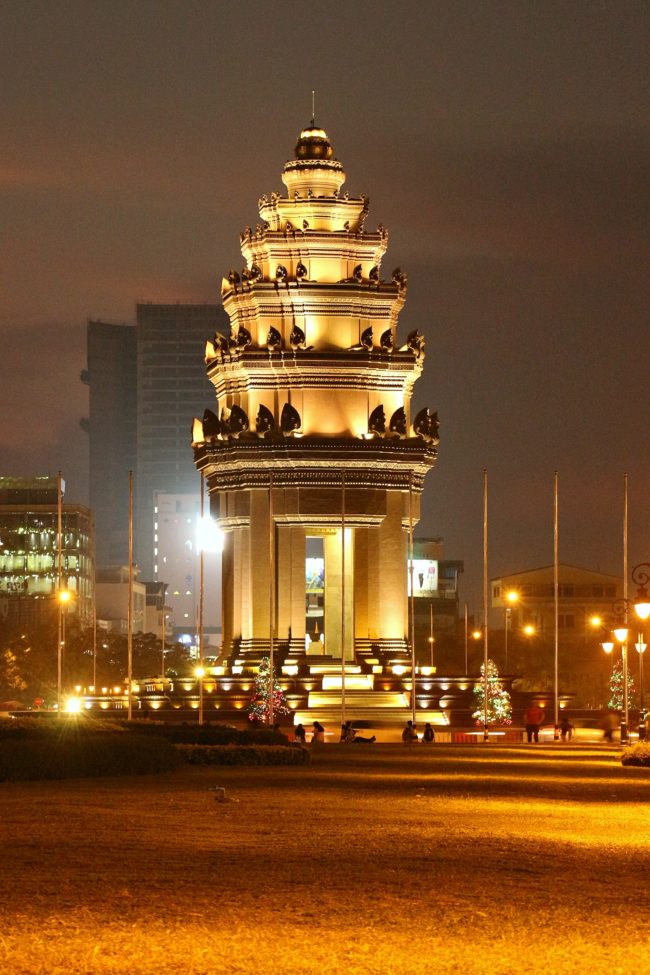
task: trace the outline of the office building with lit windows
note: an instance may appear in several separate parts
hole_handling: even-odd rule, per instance
[[[27,625],[45,622],[55,611],[58,582],[58,489],[56,477],[44,476],[30,478],[0,477],[0,619],[11,625]],[[65,612],[78,617],[83,625],[89,625],[92,619],[94,575],[94,544],[91,513],[88,508],[75,504],[62,504],[61,533],[61,588],[69,591],[72,596]]]

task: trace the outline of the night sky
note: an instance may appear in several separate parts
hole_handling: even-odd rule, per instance
[[[400,336],[417,326],[427,337],[427,357],[415,404],[438,409],[441,420],[439,463],[427,482],[421,533],[444,536],[447,556],[466,561],[465,598],[477,606],[482,557],[482,468],[490,477],[490,576],[552,562],[552,482],[554,468],[560,475],[560,559],[616,573],[622,570],[622,472],[630,472],[630,561],[650,560],[649,228],[649,4],[632,2],[294,2],[262,3],[6,0],[0,3],[0,182],[1,474],[65,471],[69,500],[87,500],[87,446],[78,421],[87,411],[87,391],[77,378],[85,362],[85,318],[133,321],[135,300],[215,300],[223,272],[240,265],[239,232],[256,221],[258,195],[281,189],[280,172],[311,112],[311,88],[317,88],[317,122],[325,127],[348,175],[347,191],[370,195],[369,230],[381,221],[391,232],[384,274],[399,264],[409,275],[408,301],[400,320]]]

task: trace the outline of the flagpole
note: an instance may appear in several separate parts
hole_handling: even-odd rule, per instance
[[[129,474],[129,564],[128,587],[127,628],[127,672],[128,720],[132,720],[132,648],[133,612],[133,473],[130,469]]]
[[[412,471],[409,471],[409,547],[410,569],[410,622],[411,644],[411,706],[413,727],[415,727],[416,723],[416,669],[414,615],[414,555],[413,526]]]
[[[468,674],[468,605],[465,601],[464,608],[464,635],[465,657],[465,676],[469,675]]]
[[[205,540],[204,535],[205,531],[204,522],[204,496],[205,492],[204,475],[203,469],[200,474],[200,510],[201,532],[201,542],[199,556],[199,666],[198,670],[199,692],[199,726],[204,723],[204,690],[203,686],[204,636],[204,556]]]
[[[558,741],[560,736],[559,727],[559,548],[558,503],[558,472],[554,471],[554,478],[554,740]]]
[[[346,481],[345,470],[342,473],[342,523],[341,546],[341,569],[342,573],[341,588],[341,701],[341,723],[342,735],[346,719],[346,675],[345,652],[345,574],[345,547],[346,513]]]
[[[623,588],[624,626],[627,632],[628,624],[628,474],[624,473],[624,521],[623,544]],[[626,633],[626,639],[622,646],[623,678],[623,721],[621,725],[621,743],[627,743],[629,724],[628,663],[627,648],[629,634]]]
[[[58,618],[57,661],[57,704],[58,714],[62,714],[62,672],[63,606],[61,597],[62,575],[62,477],[60,469],[57,476],[57,596]]]
[[[275,596],[275,562],[274,539],[273,504],[273,473],[269,472],[269,568],[270,572],[269,587],[269,689],[268,722],[269,726],[274,725],[274,703],[273,699],[274,693],[274,618]]]
[[[488,671],[488,474],[485,468],[483,474],[483,608],[484,632],[484,742],[489,741],[488,716],[488,696],[489,692]]]

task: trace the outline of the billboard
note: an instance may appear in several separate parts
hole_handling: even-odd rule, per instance
[[[413,573],[411,573],[411,561],[408,559],[408,593],[409,597],[411,593],[411,578],[413,578],[414,590],[414,597],[430,597],[438,591],[438,561],[427,559],[413,559]]]

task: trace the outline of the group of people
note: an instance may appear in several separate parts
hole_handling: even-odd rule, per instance
[[[524,723],[528,743],[539,742],[539,732],[545,718],[545,712],[537,702],[532,702],[524,713]],[[426,722],[421,739],[412,720],[408,720],[402,732],[402,742],[408,745],[419,742],[430,744],[435,742],[435,731],[430,723]],[[376,736],[367,737],[358,733],[348,719],[341,725],[340,742],[348,744],[375,743]],[[605,740],[611,741],[617,724],[617,716],[609,710],[601,724],[604,734]],[[573,737],[574,727],[566,716],[563,716],[558,727],[562,742],[570,741]],[[325,727],[317,720],[312,723],[311,734],[311,744],[325,743]],[[294,740],[301,745],[306,743],[307,731],[301,723],[294,728]]]
[[[409,719],[402,733],[402,741],[406,744],[421,742],[427,744],[435,742],[435,733],[431,723],[426,722],[421,739],[418,734],[413,721]],[[377,740],[375,735],[368,737],[360,734],[353,726],[352,721],[348,720],[341,725],[340,742],[347,744],[356,744],[373,743]],[[325,727],[319,722],[314,720],[311,731],[311,744],[325,743]],[[294,729],[294,740],[300,744],[306,744],[307,731],[300,722]]]
[[[408,745],[422,741],[423,744],[430,744],[435,742],[435,733],[432,726],[428,721],[425,725],[421,740],[418,735],[414,722],[409,719],[402,733],[402,741]]]
[[[314,721],[312,725],[312,731],[311,744],[325,743],[325,727],[318,721]],[[294,739],[298,744],[306,744],[306,736],[307,732],[301,722],[294,729]]]

